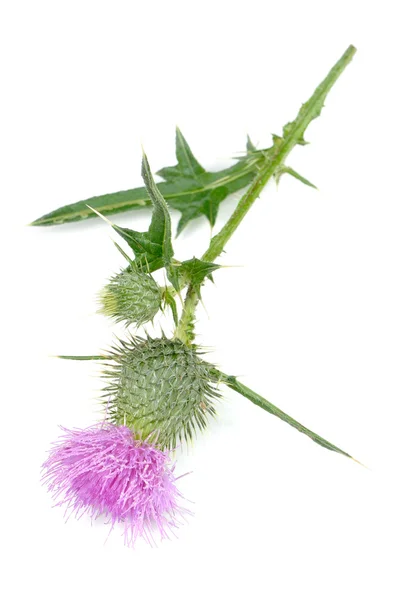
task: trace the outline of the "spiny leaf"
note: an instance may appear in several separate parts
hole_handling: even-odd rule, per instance
[[[140,209],[152,206],[145,187],[138,188],[92,197],[88,199],[63,206],[53,211],[42,216],[31,223],[32,226],[42,226],[59,225],[93,218],[98,216],[89,207],[93,208],[103,215],[107,215],[114,214],[128,210]]]
[[[194,156],[186,140],[178,127],[176,127],[176,156],[178,163],[176,166],[166,167],[158,171],[157,175],[161,176],[165,181],[172,181],[180,178],[189,176],[195,179],[205,173],[205,169],[201,166]]]
[[[147,157],[143,154],[142,167],[142,174],[150,200],[153,206],[153,210],[151,222],[147,232],[139,232],[126,228],[113,225],[114,230],[126,241],[135,254],[137,267],[142,271],[151,272],[163,267],[170,270],[173,253],[173,249],[171,239],[171,223],[169,211],[165,201],[154,182],[148,162]]]
[[[177,165],[161,169],[157,174],[164,178],[166,182],[171,183],[178,182],[187,192],[183,195],[177,196],[169,201],[170,206],[177,209],[182,213],[177,229],[177,236],[190,221],[202,215],[206,216],[211,225],[215,224],[220,203],[229,195],[247,185],[251,182],[256,172],[256,164],[260,157],[252,156],[248,153],[234,165],[228,169],[214,173],[206,171],[195,158],[187,142],[178,127],[176,133],[176,151]]]
[[[220,265],[195,258],[182,262],[178,268],[179,274],[183,276],[186,283],[188,282],[191,286],[195,288],[199,295],[201,285],[206,277],[210,278],[213,271],[219,269]]]
[[[252,183],[261,168],[260,161],[264,164],[266,157],[274,170],[278,165],[283,164],[287,154],[296,144],[305,145],[304,132],[311,121],[319,116],[327,94],[354,54],[355,50],[354,46],[350,46],[307,102],[303,104],[295,120],[284,125],[282,136],[273,135],[273,146],[267,150],[255,150],[251,140],[247,141],[247,155],[230,168],[214,173],[206,172],[194,157],[180,131],[176,134],[177,166],[161,170],[168,181],[159,184],[159,191],[171,207],[181,211],[182,215],[178,228],[178,234],[193,219],[205,215],[213,226],[215,222],[219,205],[227,196]],[[64,223],[94,217],[95,215],[88,205],[104,215],[142,207],[150,204],[144,187],[92,198],[62,207],[35,220],[31,225],[48,225]],[[185,176],[177,178],[177,171]]]
[[[309,437],[317,444],[327,449],[338,453],[355,460],[352,456],[304,426],[274,405],[264,398],[240,382],[233,376],[229,376],[219,373],[220,380],[227,384],[229,387],[245,397],[255,404],[262,408],[266,411],[284,421],[288,424]]]
[[[231,167],[215,172],[206,171],[195,158],[181,132],[177,128],[176,135],[176,150],[177,166],[163,168],[157,173],[167,180],[156,185],[170,207],[179,210],[182,214],[177,230],[178,235],[190,221],[203,215],[207,217],[211,225],[215,224],[219,205],[225,198],[250,184],[257,172],[257,164],[261,157],[259,149],[253,156],[249,153],[239,160]],[[39,218],[31,224],[35,226],[54,225],[77,221],[95,217],[96,215],[88,206],[92,207],[104,216],[133,209],[137,209],[152,206],[145,186],[133,189],[99,196],[64,206]]]

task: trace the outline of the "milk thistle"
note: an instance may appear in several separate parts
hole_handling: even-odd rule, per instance
[[[248,137],[245,154],[231,167],[215,173],[207,172],[195,158],[180,130],[176,131],[176,165],[157,172],[164,180],[156,186],[146,155],[142,155],[142,174],[145,187],[94,198],[63,207],[35,221],[32,225],[48,225],[106,215],[129,209],[152,206],[152,217],[148,230],[143,233],[109,223],[128,246],[128,253],[115,244],[127,261],[126,267],[111,278],[100,293],[100,309],[103,314],[136,329],[128,332],[108,352],[93,356],[67,356],[62,358],[99,360],[103,363],[105,422],[85,430],[64,431],[64,436],[54,447],[44,465],[44,478],[59,504],[65,504],[68,512],[108,516],[112,526],[123,522],[126,542],[131,546],[139,534],[151,542],[153,525],[157,527],[162,537],[175,528],[178,516],[183,514],[168,452],[194,438],[215,414],[215,403],[219,402],[225,385],[308,436],[319,445],[350,458],[349,454],[307,428],[239,381],[235,376],[226,374],[204,358],[204,352],[195,341],[195,316],[203,285],[214,276],[221,265],[215,262],[268,181],[287,173],[309,186],[315,186],[284,163],[294,146],[306,144],[304,134],[311,121],[319,116],[329,91],[355,54],[355,48],[350,46],[301,109],[294,120],[285,125],[281,135],[274,135],[271,148],[257,150]],[[181,212],[177,235],[193,219],[203,215],[214,225],[220,203],[230,194],[247,187],[230,218],[213,238],[201,257],[180,261],[174,255],[169,205]],[[168,307],[174,324],[174,335],[168,339],[163,333],[156,339],[135,330],[153,320]],[[153,280],[152,273],[163,269],[169,283],[162,288]]]

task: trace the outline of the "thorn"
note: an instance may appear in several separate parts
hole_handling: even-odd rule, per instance
[[[245,265],[219,265],[219,268],[244,268]]]
[[[132,267],[134,264],[134,260],[129,257],[119,245],[119,244],[110,238],[112,242],[113,242],[117,249],[122,255],[130,264]]]
[[[114,224],[108,219],[94,208],[87,204],[85,205],[96,214],[108,224],[112,227],[114,227]]]
[[[352,460],[361,466],[370,471],[371,471],[371,468],[367,466],[361,462],[356,459],[352,457],[350,457]]]
[[[210,320],[210,316],[204,303],[202,297],[200,297],[200,303],[204,310],[206,314],[208,320]]]
[[[66,360],[76,360],[80,361],[85,360],[91,360],[94,358],[91,356],[82,356],[62,355],[48,355],[49,358],[63,359]],[[101,358],[99,357],[94,357],[97,358]]]

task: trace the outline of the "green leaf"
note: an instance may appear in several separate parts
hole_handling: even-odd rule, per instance
[[[178,266],[179,275],[184,277],[185,284],[189,283],[195,289],[198,294],[200,294],[200,287],[206,277],[211,278],[211,274],[218,269],[222,267],[214,263],[208,262],[195,258],[183,262]]]
[[[149,198],[145,187],[138,188],[97,196],[81,201],[63,206],[53,211],[42,216],[31,223],[32,226],[42,226],[59,225],[94,218],[98,216],[91,208],[105,216],[129,210],[141,209],[147,207],[151,207],[151,202]]]
[[[190,221],[203,215],[207,217],[212,226],[215,223],[220,203],[231,194],[236,192],[250,184],[257,172],[257,164],[262,157],[259,150],[251,154],[250,152],[230,167],[216,172],[206,171],[195,158],[181,132],[178,128],[176,132],[176,151],[177,165],[161,169],[158,174],[167,180],[156,185],[170,207],[179,210],[182,214],[178,227],[178,235]],[[89,207],[93,208],[104,216],[134,209],[152,206],[145,186],[134,189],[98,196],[62,207],[41,217],[33,222],[33,226],[52,225],[78,221],[97,216]]]
[[[168,184],[177,183],[187,192],[167,200],[170,206],[180,211],[181,216],[177,229],[177,236],[190,221],[203,215],[207,218],[211,225],[215,224],[220,203],[231,194],[250,184],[256,172],[256,164],[261,158],[257,156],[253,157],[248,154],[230,168],[214,173],[206,171],[195,158],[186,140],[178,127],[176,133],[176,151],[177,165],[164,168],[157,172]]]
[[[171,239],[171,223],[169,211],[165,201],[154,182],[148,162],[147,157],[143,154],[142,167],[142,174],[146,187],[147,192],[153,206],[153,210],[151,222],[147,232],[138,232],[130,229],[112,225],[114,230],[126,241],[135,254],[136,259],[136,263],[139,269],[148,272],[152,272],[160,268],[164,267],[172,272],[172,280],[174,271],[171,263],[173,255],[173,249]]]
[[[261,396],[240,382],[233,376],[228,376],[222,373],[219,373],[220,380],[227,384],[228,386],[271,414],[277,417],[307,436],[311,438],[317,444],[327,449],[338,453],[355,460],[352,456],[304,426]]]
[[[273,135],[273,146],[266,150],[257,150],[249,138],[247,142],[247,154],[231,167],[214,173],[204,170],[193,155],[186,141],[178,129],[176,135],[176,147],[177,165],[163,169],[159,172],[167,179],[158,185],[160,192],[171,207],[183,213],[178,226],[178,234],[193,219],[205,215],[213,226],[217,216],[219,205],[227,196],[253,183],[258,187],[258,178],[260,169],[265,180],[269,177],[268,162],[270,165],[271,177],[278,166],[283,164],[288,153],[296,144],[305,145],[304,132],[311,121],[319,116],[328,92],[352,58],[356,50],[351,45],[316,90],[308,102],[302,105],[297,118],[284,126],[282,136]],[[104,215],[145,207],[151,205],[144,187],[96,197],[62,207],[35,220],[31,225],[53,225],[96,217],[88,205]]]
[[[189,177],[196,180],[205,173],[205,170],[195,158],[187,142],[178,127],[176,129],[176,157],[178,162],[176,166],[166,167],[158,171],[157,175],[161,176],[165,181],[171,181],[185,177]]]

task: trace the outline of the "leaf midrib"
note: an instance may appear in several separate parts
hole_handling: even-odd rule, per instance
[[[214,189],[219,187],[223,184],[232,182],[240,178],[244,175],[248,174],[254,171],[254,167],[244,169],[234,176],[226,177],[216,180],[210,184],[203,186],[199,188],[195,188],[181,192],[167,194],[163,194],[165,200],[172,198],[182,197],[193,194]],[[124,201],[126,202],[112,203],[112,210],[116,207],[121,207],[130,205],[132,201]],[[109,203],[108,205],[97,207],[97,210],[101,211],[110,207]],[[167,184],[167,182],[161,182],[156,185],[158,186],[163,184]],[[142,202],[140,198],[133,203],[137,203]],[[84,210],[80,212],[84,215]]]

